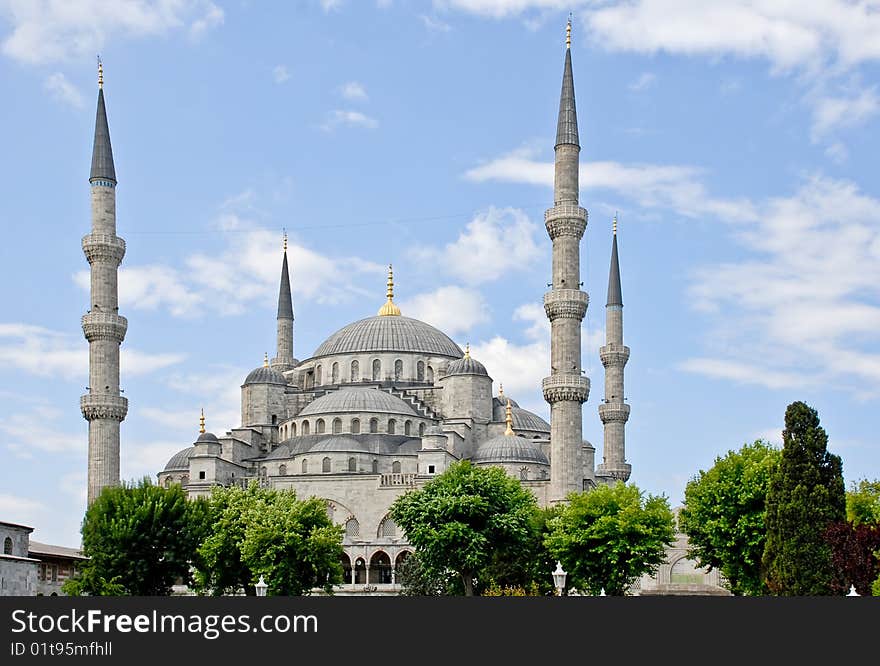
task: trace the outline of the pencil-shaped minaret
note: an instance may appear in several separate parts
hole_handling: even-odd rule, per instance
[[[564,501],[569,492],[582,490],[584,474],[581,460],[582,436],[582,407],[589,394],[589,379],[581,374],[581,326],[588,304],[588,295],[580,289],[580,242],[587,224],[587,211],[579,206],[579,142],[570,49],[571,21],[567,27],[564,67],[555,149],[554,206],[545,212],[545,225],[552,243],[552,289],[544,295],[544,307],[551,324],[551,374],[542,381],[543,394],[551,409],[551,480],[548,499],[552,502]]]
[[[118,485],[120,478],[120,424],[127,414],[127,401],[120,393],[120,346],[127,331],[127,320],[118,314],[118,288],[117,271],[125,252],[125,241],[116,235],[116,178],[103,91],[103,70],[99,61],[99,88],[90,179],[92,225],[91,232],[82,239],[82,248],[90,266],[90,310],[82,318],[82,328],[89,345],[89,392],[80,398],[81,410],[89,425],[88,466],[88,504],[92,503],[105,487]]]
[[[295,361],[293,353],[294,349],[293,331],[294,327],[294,317],[287,256],[287,233],[283,235],[283,258],[279,292],[277,316],[277,350],[276,357],[272,359],[271,367],[283,372],[294,367]]]
[[[624,368],[629,358],[630,349],[623,344],[623,306],[618,253],[617,230],[617,218],[615,214],[613,225],[613,235],[606,310],[606,345],[600,348],[600,358],[605,370],[605,399],[598,407],[599,415],[604,427],[603,463],[597,467],[596,475],[611,481],[621,480],[626,481],[630,476],[632,466],[625,461],[625,426],[630,414],[630,406],[624,402]]]

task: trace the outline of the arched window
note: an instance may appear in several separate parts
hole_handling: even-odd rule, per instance
[[[420,422],[418,431],[419,433],[420,438],[424,435],[425,429],[425,424]]]
[[[324,419],[320,418],[316,421],[316,434],[323,434],[325,431],[325,423]]]
[[[173,481],[172,477],[170,476],[169,476],[165,478],[165,480],[164,484],[166,488],[170,487]]]
[[[386,517],[383,521],[380,527],[380,532],[379,536],[392,538],[397,536],[398,530],[397,525],[391,517]]]
[[[324,457],[322,461],[322,472],[327,473],[331,471],[331,459],[328,457]]]
[[[11,537],[6,537],[4,541],[4,550],[3,548],[4,555],[12,555],[13,547],[13,543]]]
[[[399,381],[402,377],[403,373],[403,361],[399,359],[394,362],[394,379]]]
[[[346,521],[345,526],[345,535],[352,538],[360,536],[360,527],[359,523],[356,518],[352,517]]]
[[[357,465],[356,460],[354,457],[350,457],[348,461],[348,471],[351,472],[356,472],[357,470]]]
[[[278,472],[280,477],[281,476],[286,476],[287,474],[287,468],[285,464],[280,464]]]
[[[352,383],[360,381],[359,364],[358,360],[351,361],[350,376],[350,380]]]
[[[401,473],[401,463],[398,461],[394,461],[392,464],[392,473],[398,474]]]
[[[183,477],[182,475],[180,482],[182,486],[186,486],[188,483],[189,479],[188,475],[184,475]]]
[[[369,424],[369,429],[370,433],[378,433],[378,419],[376,418],[371,418]]]
[[[332,423],[332,434],[340,434],[342,431],[342,422],[340,418],[335,418]]]
[[[360,434],[360,420],[357,418],[353,418],[351,421],[351,426],[350,430],[352,434]]]
[[[372,462],[372,471],[373,475],[378,473],[379,463],[378,459],[374,459]]]
[[[528,480],[529,476],[529,471],[527,467],[524,467],[520,469],[520,479],[523,480]]]
[[[307,459],[303,459],[301,465],[301,472],[304,474],[308,473],[308,461]]]
[[[417,366],[417,381],[424,381],[425,377],[425,365],[423,361],[418,361]]]
[[[427,380],[430,384],[434,382],[434,372],[432,367],[431,366],[427,366]]]
[[[322,385],[322,365],[317,365],[315,372],[315,385],[318,386]]]
[[[381,379],[381,361],[378,359],[374,359],[372,363],[372,380],[377,381]]]
[[[389,419],[388,424],[387,430],[388,434],[396,434],[396,423],[395,419]]]
[[[289,425],[290,431],[289,431],[291,436],[296,436],[297,432],[297,427],[295,423],[296,422],[292,423]]]
[[[302,435],[309,435],[310,433],[309,421],[303,421],[301,428]]]
[[[331,367],[331,383],[336,385],[339,381],[339,364],[336,362],[334,362]]]
[[[386,553],[379,551],[373,555],[370,561],[369,578],[368,582],[376,584],[390,584],[392,579],[391,572],[391,563],[390,558]]]
[[[411,431],[412,425],[411,421],[407,420],[404,424],[404,434],[408,436],[409,435],[411,435]]]

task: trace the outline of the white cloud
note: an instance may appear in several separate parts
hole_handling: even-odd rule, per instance
[[[16,456],[28,458],[35,452],[48,452],[54,454],[85,454],[87,449],[87,431],[84,424],[82,429],[74,433],[58,429],[58,421],[63,413],[57,408],[44,406],[35,408],[26,412],[19,412],[0,418],[0,432],[3,433],[6,447]]]
[[[542,255],[543,251],[536,241],[536,234],[541,233],[538,225],[532,222],[524,212],[518,209],[491,207],[484,212],[477,214],[467,225],[455,241],[447,244],[442,249],[431,247],[416,248],[416,252],[423,260],[432,262],[450,274],[468,283],[483,282],[495,280],[509,273],[531,268]]]
[[[712,358],[693,358],[685,361],[680,366],[683,370],[715,378],[731,380],[738,383],[761,385],[773,389],[802,387],[808,383],[803,375],[792,373],[773,371],[764,366],[760,366],[732,360]]]
[[[845,145],[840,142],[836,142],[825,148],[825,153],[835,164],[842,164],[847,161],[849,154]]]
[[[33,527],[37,524],[44,513],[48,508],[46,505],[39,501],[6,493],[0,493],[0,516],[3,516],[3,520]]]
[[[328,13],[332,11],[337,11],[341,8],[342,4],[342,0],[320,0],[321,7],[324,11]]]
[[[280,84],[285,82],[290,79],[290,75],[288,69],[284,64],[278,64],[273,69],[273,78],[276,84]]]
[[[425,27],[429,32],[442,33],[448,33],[452,29],[450,25],[436,17],[434,17],[427,15],[420,15],[420,19]]]
[[[478,291],[457,286],[443,286],[431,292],[419,294],[408,300],[401,302],[400,306],[403,313],[407,316],[424,321],[453,336],[467,332],[477,325],[487,323],[490,319],[488,305]]]
[[[321,128],[326,131],[332,131],[339,126],[356,127],[361,127],[369,129],[375,129],[379,124],[377,120],[358,111],[350,110],[334,110],[329,112]]]
[[[527,11],[534,10],[571,9],[579,5],[583,4],[583,0],[436,0],[435,4],[443,8],[453,8],[480,15],[493,18],[505,18],[519,15]]]
[[[821,97],[815,102],[813,122],[811,130],[812,140],[817,141],[833,130],[854,127],[862,124],[880,111],[880,101],[875,87],[859,91],[856,95],[847,97]]]
[[[673,209],[683,215],[694,218],[712,215],[728,221],[757,219],[757,212],[749,201],[743,199],[733,200],[712,198],[700,180],[701,170],[689,166],[642,164],[624,164],[608,161],[580,163],[580,186],[582,190],[595,189],[606,189],[632,199],[645,208],[660,207]],[[475,182],[495,181],[521,183],[553,187],[554,167],[552,162],[542,162],[534,159],[534,150],[519,149],[466,171],[465,178]]]
[[[639,92],[651,87],[656,83],[656,75],[649,72],[643,72],[636,80],[629,84],[628,88],[632,91]]]
[[[360,83],[353,80],[342,85],[339,90],[340,94],[346,99],[354,101],[357,100],[367,100],[368,96],[365,87]]]
[[[377,0],[376,4],[378,8],[382,9],[386,9],[392,6],[393,2],[393,0]]]
[[[142,0],[79,0],[75,3],[61,0],[0,0],[0,15],[5,15],[12,32],[2,40],[2,51],[11,58],[29,64],[42,64],[80,59],[101,51],[110,39],[137,38],[162,35],[188,27],[191,35],[196,37],[223,21],[223,10],[208,0],[160,0],[156,2],[146,2]]]
[[[50,93],[53,98],[76,109],[80,109],[84,107],[85,102],[82,94],[73,84],[71,84],[63,74],[58,71],[48,76],[44,84],[44,88]]]

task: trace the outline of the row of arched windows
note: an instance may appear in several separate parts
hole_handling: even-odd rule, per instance
[[[433,384],[434,378],[434,370],[430,365],[426,365],[424,361],[418,361],[416,365],[416,381],[426,381]],[[383,380],[382,371],[382,363],[380,359],[374,359],[371,364],[369,377],[373,381],[379,381]],[[356,383],[361,381],[361,375],[360,364],[358,360],[352,360],[349,367],[349,382]],[[339,362],[334,362],[330,369],[330,384],[339,384],[341,379]],[[398,359],[394,361],[393,372],[393,378],[397,381],[401,380],[404,375],[403,361]],[[314,375],[314,386],[323,386],[323,369],[321,364],[315,366]]]
[[[385,432],[389,434],[403,434],[409,436],[413,435],[413,423],[410,419],[403,422],[402,433],[398,432],[399,424],[396,419],[392,418],[387,421]],[[281,427],[281,439],[297,436],[297,424],[293,422]],[[334,418],[330,424],[332,434],[343,434],[343,422],[341,418]],[[325,434],[327,430],[327,424],[324,418],[319,418],[314,421],[315,434]],[[357,418],[352,418],[349,423],[349,434],[361,434],[361,420]],[[380,420],[374,417],[369,420],[367,433],[379,433]],[[311,435],[311,421],[303,420],[300,426],[300,435]],[[417,431],[420,438],[425,432],[425,423],[419,423]]]
[[[332,471],[332,462],[330,457],[324,457],[321,461],[321,473],[329,473]],[[349,457],[347,463],[347,472],[358,472],[357,459],[354,457]],[[305,457],[301,462],[301,473],[305,474],[309,473],[309,460]],[[379,460],[373,459],[371,465],[371,471],[375,474],[379,474]],[[400,461],[393,461],[392,466],[392,473],[401,473],[401,465]],[[284,463],[279,466],[279,475],[283,476],[287,474],[287,467]],[[264,466],[263,473],[267,470]]]

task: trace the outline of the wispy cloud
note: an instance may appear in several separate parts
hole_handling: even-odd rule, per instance
[[[643,72],[637,79],[630,83],[628,87],[631,91],[638,92],[642,91],[651,87],[656,83],[656,75],[649,72]]]
[[[63,73],[55,72],[47,77],[44,84],[44,88],[48,91],[53,98],[76,109],[80,109],[84,107],[84,99],[82,93],[72,84],[67,79]]]
[[[470,331],[474,326],[488,322],[490,318],[489,307],[482,295],[477,290],[456,286],[443,286],[431,292],[416,295],[410,299],[401,302],[400,307],[405,315],[424,321],[453,336]]]
[[[223,24],[225,19],[225,14],[223,10],[212,2],[207,2],[203,14],[197,18],[191,23],[189,31],[190,37],[194,39],[200,39],[206,32]]]
[[[811,137],[815,142],[824,137],[834,130],[859,126],[880,111],[880,98],[877,93],[877,87],[868,88],[858,91],[853,95],[842,97],[820,97],[815,103],[811,133]]]
[[[272,71],[273,79],[275,83],[280,84],[285,82],[290,79],[290,74],[286,65],[280,64],[274,67]]]
[[[427,30],[434,33],[446,33],[450,32],[452,28],[449,24],[434,16],[424,15],[420,15],[420,19]]]
[[[339,92],[343,98],[353,101],[363,101],[369,99],[364,85],[356,81],[350,81],[340,86]]]
[[[330,132],[341,126],[359,128],[375,129],[379,124],[377,120],[358,111],[350,110],[340,110],[336,109],[328,113],[326,118],[320,127],[325,131]]]
[[[85,454],[87,447],[87,436],[84,428],[77,432],[70,432],[59,428],[59,422],[63,414],[56,407],[42,406],[23,412],[18,412],[0,418],[0,427],[6,448],[15,455],[21,457],[31,457],[34,452],[45,452],[55,454]]]

